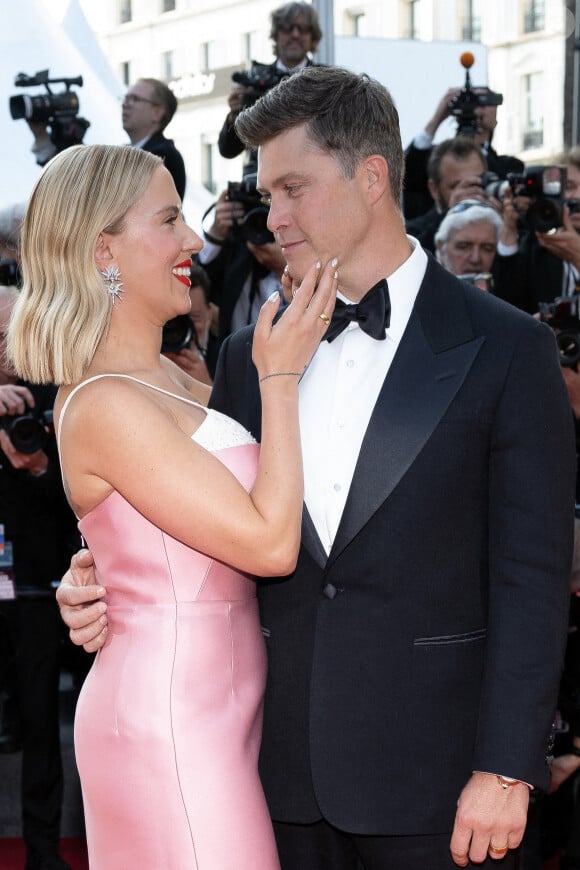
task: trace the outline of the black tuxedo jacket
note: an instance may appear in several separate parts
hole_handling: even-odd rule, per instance
[[[500,300],[458,281],[431,259],[410,320],[377,401],[363,443],[340,526],[328,559],[306,511],[297,569],[290,578],[258,581],[261,618],[270,659],[260,770],[273,819],[307,823],[322,816],[341,829],[362,834],[444,833],[452,829],[458,795],[473,770],[501,773],[545,787],[548,781],[546,755],[556,698],[568,612],[574,497],[574,442],[572,417],[550,329]],[[251,330],[241,330],[224,342],[215,382],[212,405],[239,419],[259,437],[260,408],[256,373],[250,358]]]
[[[173,140],[166,138],[160,130],[151,136],[144,144],[141,148],[162,158],[163,158],[165,166],[172,175],[178,195],[183,200],[186,184],[186,174],[184,162],[182,156],[174,144]]]

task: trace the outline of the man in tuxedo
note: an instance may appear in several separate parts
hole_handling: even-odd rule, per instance
[[[574,450],[571,414],[550,328],[448,273],[406,236],[399,204],[404,164],[397,112],[387,91],[377,81],[339,69],[319,66],[292,76],[239,117],[236,128],[247,146],[259,148],[258,188],[270,199],[269,225],[284,253],[295,286],[313,262],[338,258],[340,309],[300,383],[300,413],[305,479],[305,504],[301,552],[293,576],[258,582],[261,618],[269,656],[261,771],[284,870],[375,870],[440,870],[498,859],[512,869],[525,825],[530,786],[547,787],[549,742],[565,639],[574,506]],[[251,357],[251,327],[232,334],[222,346],[211,403],[260,435],[259,385]],[[106,615],[100,587],[75,588],[94,581],[88,554],[78,558],[59,591],[59,601],[75,640],[95,648],[104,642]]]

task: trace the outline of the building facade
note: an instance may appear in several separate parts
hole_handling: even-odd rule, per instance
[[[449,43],[449,51],[457,51],[454,43],[466,41],[483,44],[487,51],[487,82],[480,81],[474,71],[473,84],[486,84],[504,95],[494,142],[497,151],[519,155],[527,164],[552,162],[571,141],[573,103],[574,45],[575,16],[571,0],[430,0],[333,0],[334,35],[348,37]],[[185,156],[189,182],[216,194],[230,181],[241,178],[241,159],[223,160],[217,150],[217,137],[226,114],[232,72],[249,66],[251,58],[270,63],[273,57],[269,33],[271,10],[282,4],[273,0],[103,0],[98,6],[89,0],[81,0],[84,11],[115,71],[126,85],[144,75],[165,79],[179,98],[179,110],[167,131]],[[425,96],[426,69],[401,69],[427,122],[437,102]],[[463,71],[459,65],[456,79],[448,82],[448,87],[463,84]],[[404,116],[405,104],[399,104],[399,113]]]

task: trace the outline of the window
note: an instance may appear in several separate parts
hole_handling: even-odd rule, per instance
[[[462,37],[465,40],[481,42],[481,23],[480,4],[479,0],[464,0]]]
[[[130,61],[125,61],[120,64],[120,78],[124,85],[128,87],[131,82],[131,72]]]
[[[164,12],[174,11],[176,8],[176,4],[175,0],[162,0],[162,6],[161,11]]]
[[[407,9],[407,18],[406,33],[404,34],[404,38],[419,39],[420,35],[419,16],[421,4],[421,0],[408,0]]]
[[[202,142],[202,150],[201,154],[202,162],[202,183],[209,191],[215,194],[217,193],[217,181],[215,177],[215,171],[216,161],[219,157],[217,146],[218,145],[206,142]]]
[[[526,0],[524,12],[524,33],[529,33],[543,30],[545,26],[545,0]]]
[[[243,34],[243,62],[249,62],[255,59],[260,53],[260,33],[257,31],[253,31]]]
[[[351,34],[358,37],[364,37],[368,35],[367,30],[367,21],[365,13],[351,13],[348,15],[350,27],[349,28]]]
[[[119,7],[119,21],[121,24],[126,23],[132,21],[132,5],[131,0],[120,0]]]
[[[200,47],[200,62],[202,71],[206,71],[218,68],[221,66],[220,47],[218,43],[214,41],[209,41],[211,42],[202,43]]]
[[[543,117],[542,110],[543,88],[543,76],[541,72],[527,74],[523,77],[524,93],[524,126],[522,148],[526,149],[537,148],[543,146]]]
[[[162,53],[161,60],[162,58],[162,74],[165,80],[171,80],[174,76],[174,55],[173,51],[169,50]]]

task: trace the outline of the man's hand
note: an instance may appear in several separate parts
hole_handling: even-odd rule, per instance
[[[551,766],[550,792],[555,792],[562,784],[566,780],[580,769],[580,758],[573,754],[567,753],[563,755],[555,757]]]
[[[56,595],[62,618],[69,629],[72,642],[77,645],[82,645],[87,652],[94,652],[101,648],[105,642],[107,633],[106,603],[100,600],[105,593],[105,589],[97,584],[92,554],[86,549],[80,551],[73,556],[70,568],[64,576],[58,589]]]
[[[489,204],[483,188],[481,186],[481,176],[474,175],[461,179],[452,190],[449,196],[448,206],[450,209],[462,201],[467,199]]]
[[[458,866],[466,867],[469,860],[476,863],[483,862],[488,855],[494,859],[504,858],[507,850],[516,848],[521,841],[526,826],[529,797],[529,787],[521,782],[503,789],[494,774],[474,773],[460,795],[450,847],[453,860]]]
[[[30,409],[34,407],[35,403],[34,398],[30,390],[24,386],[9,384],[0,385],[0,416],[11,415],[24,415]]]
[[[439,126],[446,118],[450,116],[451,112],[449,104],[452,99],[459,95],[461,88],[455,87],[447,90],[447,91],[440,100],[431,119],[430,119],[425,128],[426,132],[433,137]]]
[[[213,382],[207,368],[205,361],[199,352],[195,349],[184,348],[175,353],[169,351],[163,355],[171,360],[189,375],[198,381],[207,385],[211,386]]]
[[[228,237],[235,222],[242,219],[244,214],[244,205],[240,202],[228,200],[226,189],[220,193],[216,203],[214,214],[214,220],[208,232],[214,238],[220,241],[225,241]]]
[[[563,210],[562,226],[546,233],[536,232],[536,236],[540,245],[559,258],[571,263],[578,269],[580,269],[580,235],[575,229],[571,221],[567,206]]]

